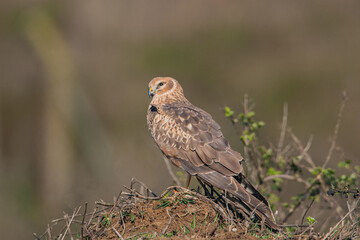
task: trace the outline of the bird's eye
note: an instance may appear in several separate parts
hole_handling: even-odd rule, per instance
[[[163,86],[164,84],[165,83],[161,82],[160,81],[159,86]]]

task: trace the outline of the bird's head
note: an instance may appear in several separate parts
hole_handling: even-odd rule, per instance
[[[183,90],[178,81],[170,77],[156,77],[150,81],[148,87],[149,87],[148,92],[149,96],[155,100],[157,101],[162,100],[168,99],[184,98],[183,94]]]

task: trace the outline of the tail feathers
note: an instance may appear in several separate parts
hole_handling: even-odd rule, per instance
[[[213,171],[208,171],[210,172],[197,173],[198,177],[211,185],[226,191],[230,193],[234,196],[239,199],[242,204],[249,210],[248,215],[255,214],[259,219],[264,220],[265,224],[270,228],[277,231],[281,228],[275,223],[273,215],[268,202],[250,183],[245,177],[241,174],[235,177],[222,175],[221,173]]]
[[[245,190],[251,194],[256,198],[261,201],[267,206],[269,207],[269,204],[267,200],[259,193],[245,177],[244,175],[240,174],[234,177],[237,181]]]
[[[238,190],[233,193],[234,195],[240,199],[243,203],[247,205],[254,214],[259,218],[263,220],[265,220],[265,224],[269,227],[275,230],[280,230],[280,227],[275,223],[275,219],[268,202],[251,184],[242,174],[239,174],[239,175],[235,177]],[[245,199],[241,198],[242,195],[245,190],[248,193],[249,199]]]

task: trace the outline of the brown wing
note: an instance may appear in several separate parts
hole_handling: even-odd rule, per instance
[[[156,110],[153,107],[153,113],[149,107],[148,120],[149,129],[156,143],[168,158],[179,158],[185,160],[189,160],[193,165],[197,167],[205,165],[227,176],[231,176],[238,175],[242,170],[241,162],[243,158],[239,153],[231,149],[229,143],[223,136],[220,130],[220,126],[215,122],[209,114],[202,110],[193,106],[183,106],[162,105],[154,106]],[[191,174],[190,171],[183,168]]]
[[[164,155],[176,165],[182,168],[190,174],[195,175],[204,181],[218,188],[228,191],[240,199],[251,211],[256,208],[255,213],[264,217],[269,226],[275,229],[275,225],[271,222],[272,214],[267,201],[246,179],[241,173],[242,169],[241,162],[243,159],[240,153],[232,150],[228,142],[224,137],[220,130],[220,126],[216,123],[208,113],[192,105],[181,106],[177,105],[151,105],[148,111],[148,125],[152,136]]]

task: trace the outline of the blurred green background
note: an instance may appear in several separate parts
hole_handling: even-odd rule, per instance
[[[180,81],[189,100],[213,115],[234,148],[242,152],[242,147],[233,130],[230,122],[224,117],[223,108],[227,105],[240,112],[243,94],[247,93],[256,104],[257,119],[267,123],[259,138],[265,143],[278,140],[284,101],[289,103],[289,125],[297,136],[305,143],[311,134],[315,137],[310,152],[319,163],[324,162],[329,146],[329,137],[333,134],[343,90],[347,91],[349,99],[345,110],[338,141],[345,154],[338,154],[332,160],[330,167],[345,157],[359,164],[360,143],[360,2],[356,1],[174,1],[108,1],[84,0],[70,1],[2,0],[0,4],[0,224],[1,239],[30,239],[33,232],[42,233],[50,221],[86,202],[92,203],[100,198],[110,202],[133,176],[144,182],[157,193],[172,183],[161,155],[149,136],[146,124],[146,111],[150,100],[147,95],[147,84],[154,76],[171,76]]]

